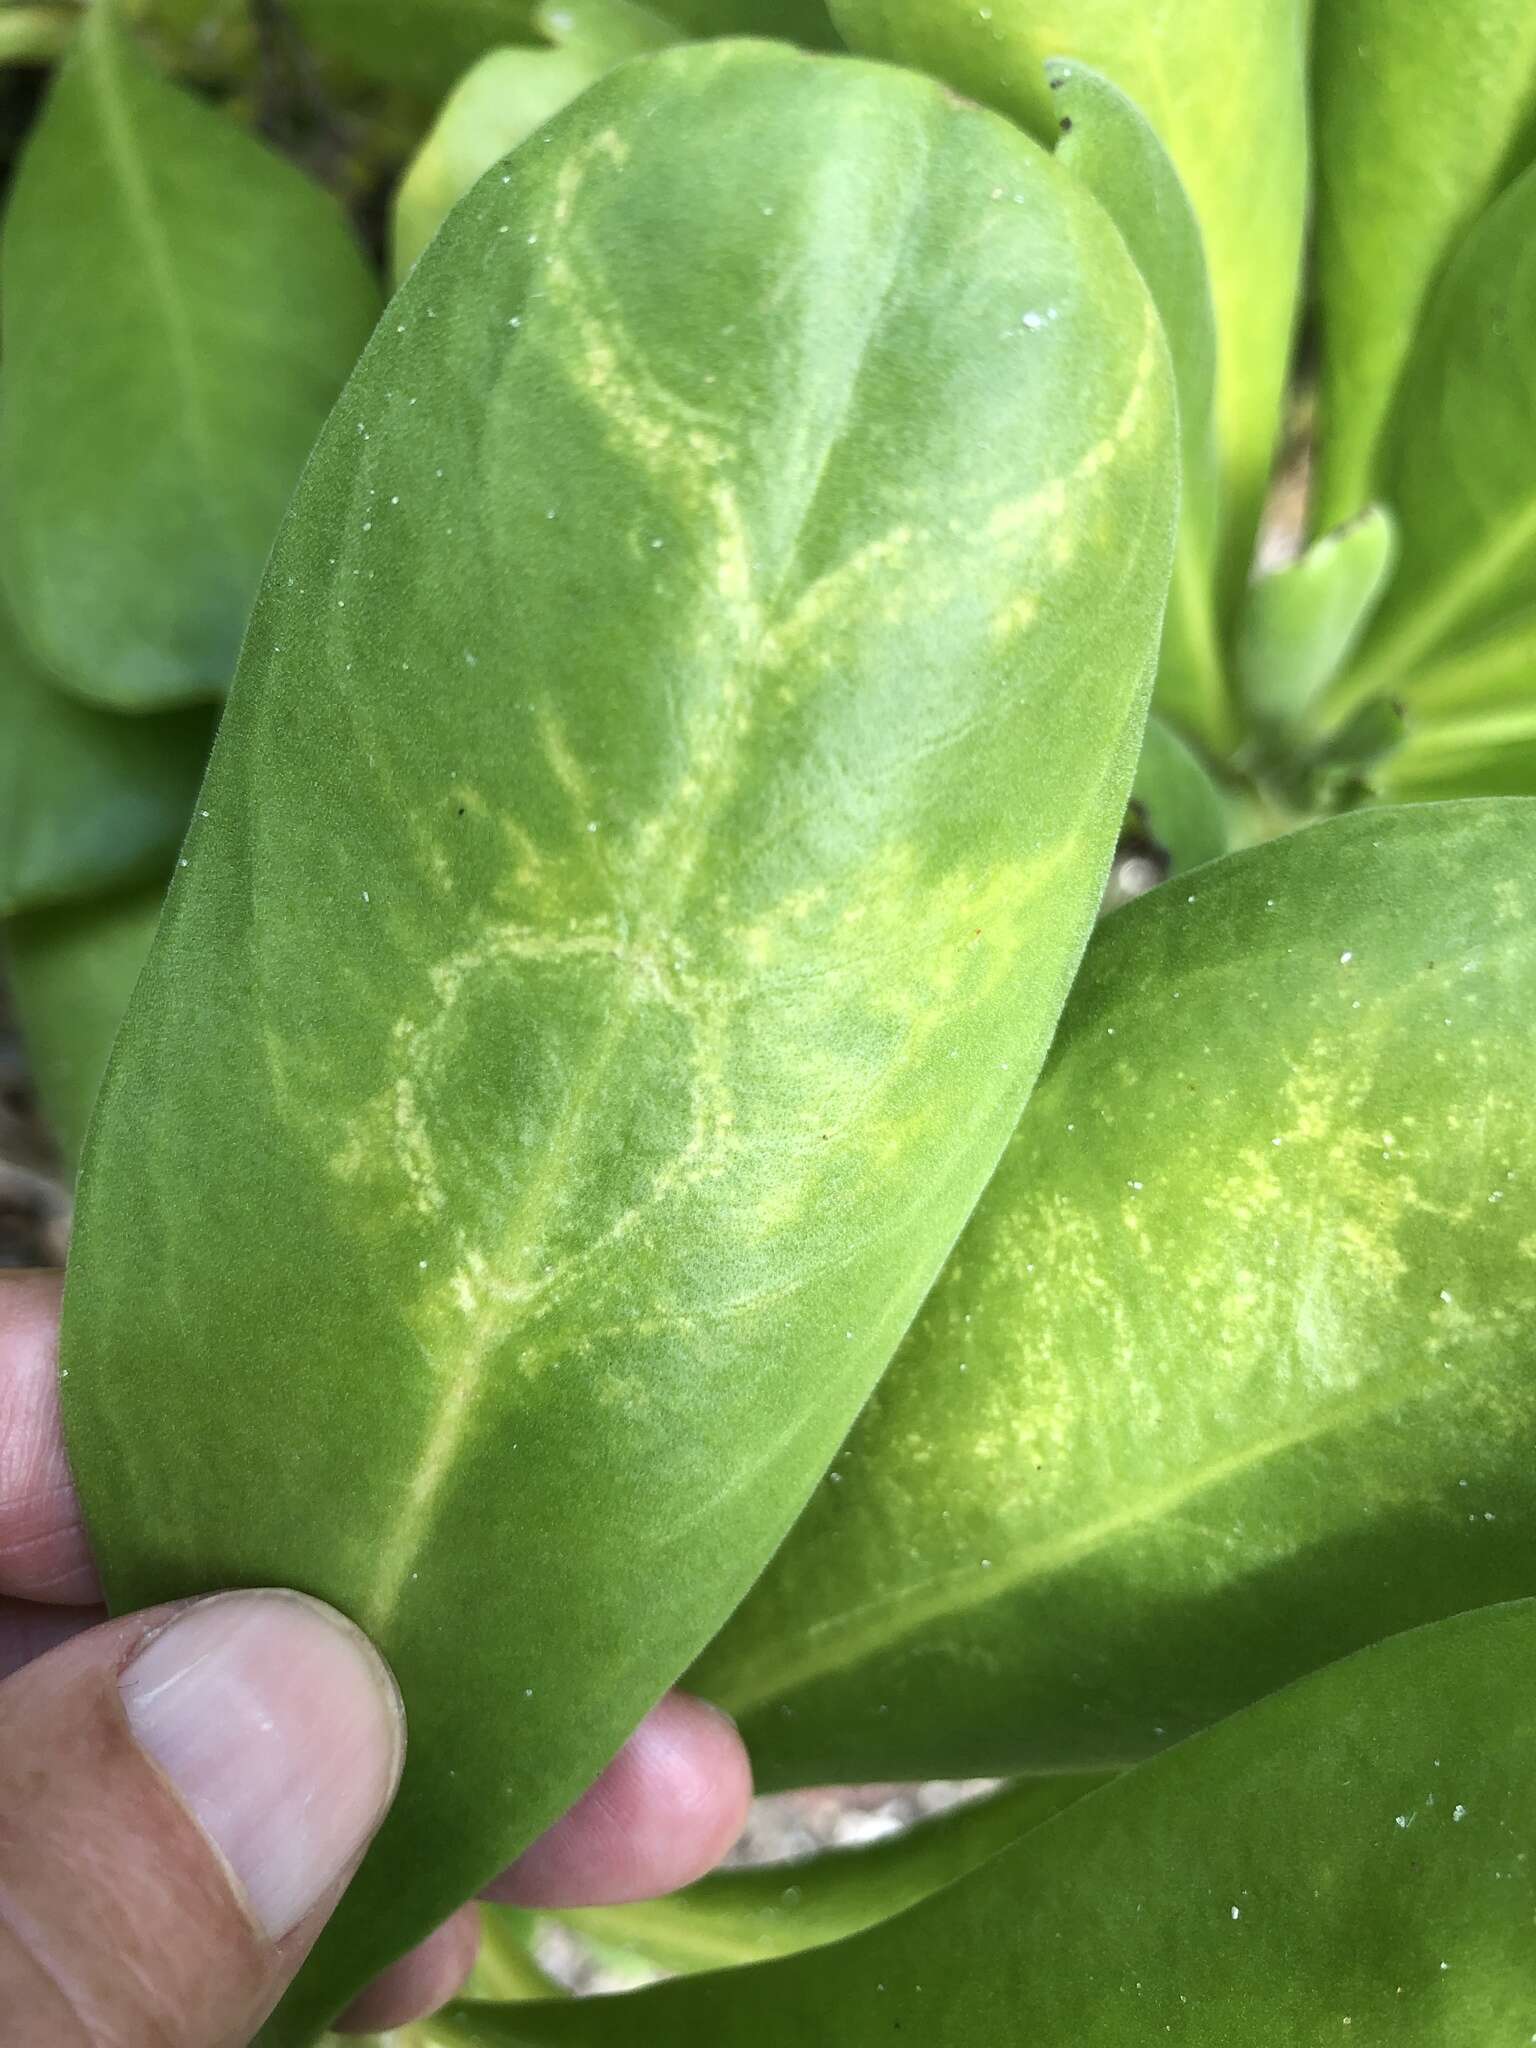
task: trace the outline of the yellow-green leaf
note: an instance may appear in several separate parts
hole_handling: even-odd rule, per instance
[[[1531,1332],[1536,1323],[1536,1109],[1529,1022],[1536,1007],[1536,800],[1362,812],[1225,859],[1116,913],[1099,928],[1020,1130],[906,1342],[792,1537],[689,1681],[742,1716],[762,1785],[1125,1763],[1388,1631],[1517,1594],[1536,1579]]]
[[[325,1595],[367,1626],[401,1679],[412,1735],[404,1789],[377,1845],[264,2042],[296,2043],[556,1816],[726,1617],[798,1511],[916,1308],[1019,1115],[1091,923],[1133,771],[1172,550],[1176,474],[1171,376],[1155,312],[1112,224],[1076,181],[1011,126],[908,73],[742,42],[665,51],[610,73],[457,207],[398,295],[320,440],[275,550],[163,931],[110,1072],[83,1189],[64,1321],[71,1451],[110,1597],[123,1606],[210,1584],[291,1583]]]
[[[1044,76],[1047,59],[1064,58],[1092,65],[1138,104],[1173,159],[1201,224],[1218,328],[1217,413],[1230,576],[1239,588],[1268,478],[1291,353],[1307,196],[1306,39],[1310,0],[1074,0],[994,0],[833,0],[833,16],[851,47],[931,71],[1046,137],[1056,134],[1058,118]]]
[[[502,49],[487,55],[464,77],[451,95],[400,184],[394,207],[393,256],[396,277],[404,277],[457,201],[495,164],[616,63],[677,39],[657,15],[623,0],[544,0],[535,17],[550,46],[537,49]]]
[[[1527,0],[1323,0],[1316,13],[1313,77],[1317,174],[1316,239],[1322,382],[1315,511],[1320,528],[1341,524],[1361,512],[1376,488],[1376,449],[1431,281],[1497,187],[1523,124],[1536,109],[1536,11]]]

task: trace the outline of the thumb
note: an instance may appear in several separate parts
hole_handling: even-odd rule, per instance
[[[391,1677],[367,1641],[329,1609],[293,1594],[237,1593],[110,1622],[49,1653],[0,1685],[0,2005],[5,2040],[65,2048],[244,2048],[299,1965],[393,1798],[403,1754],[403,1718]]]

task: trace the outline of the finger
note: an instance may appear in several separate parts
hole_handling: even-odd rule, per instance
[[[580,1802],[483,1893],[488,1899],[530,1907],[562,1907],[621,1903],[658,1896],[692,1882],[714,1867],[743,1831],[752,1792],[751,1767],[735,1724],[716,1709],[688,1695],[673,1693],[660,1702]]]
[[[104,1609],[33,1605],[0,1597],[0,1681],[64,1642],[101,1623],[106,1618]]]
[[[101,1592],[86,1541],[63,1443],[57,1387],[57,1345],[61,1276],[49,1272],[0,1273],[0,1596],[77,1605],[96,1602]]]
[[[0,1685],[0,1999],[5,2039],[77,2048],[236,2048],[250,2039],[306,1953],[394,1794],[403,1748],[403,1721],[391,1677],[366,1641],[332,1612],[290,1593],[234,1594],[106,1624],[39,1659]]]
[[[459,1991],[474,1966],[479,1943],[479,1923],[476,1909],[467,1906],[386,1972],[350,2007],[335,2031],[365,2033],[382,2032],[402,2026],[439,2008]]]

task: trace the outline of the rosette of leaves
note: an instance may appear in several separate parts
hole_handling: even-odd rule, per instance
[[[589,1924],[595,1938],[673,1969],[763,1963],[606,2006],[541,2004],[522,1926],[496,1919],[474,1999],[418,2031],[420,2043],[911,2034],[934,2043],[1233,2038],[1523,2039],[1532,2025],[1523,1772],[1530,1626],[1529,1380],[1536,598],[1532,377],[1536,27],[1516,4],[959,4],[959,0],[294,0],[252,15],[214,0],[0,10],[0,61],[57,66],[10,175],[0,273],[0,918],[40,1084],[71,1162],[91,1122],[65,1330],[72,1453],[117,1605],[254,1578],[322,1592],[374,1630],[406,1686],[412,1775],[380,1846],[266,2040],[295,2045],[577,1793],[648,1701],[681,1673],[739,1714],[763,1783],[986,1771],[1019,1779],[1000,1801],[873,1857],[741,1881]],[[1091,929],[1116,842],[1151,895]]]

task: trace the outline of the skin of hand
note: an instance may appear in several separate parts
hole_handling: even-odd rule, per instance
[[[404,1761],[406,1723],[391,1675],[366,1639],[334,1611],[291,1592],[235,1592],[106,1621],[62,1442],[56,1391],[58,1275],[0,1273],[0,2011],[5,2041],[51,2048],[243,2048],[295,1973],[388,1808]],[[659,1895],[713,1867],[741,1831],[752,1787],[746,1754],[731,1722],[703,1703],[675,1693],[662,1701],[580,1802],[485,1894],[523,1907],[615,1903]],[[457,1990],[475,1960],[476,1916],[468,1907],[370,1987],[343,2022],[353,2032],[390,2028],[431,2011]]]

